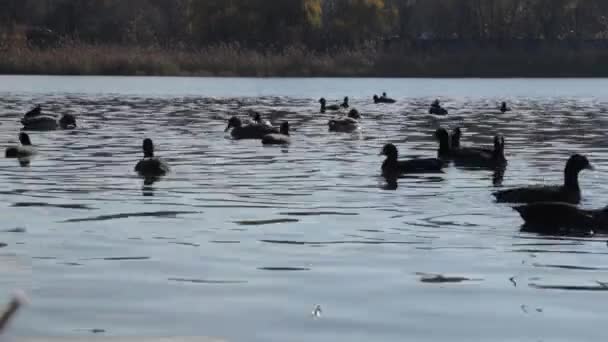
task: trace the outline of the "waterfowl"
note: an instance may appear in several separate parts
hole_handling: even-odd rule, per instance
[[[517,211],[525,222],[524,227],[529,230],[539,231],[546,233],[563,233],[571,230],[584,231],[606,231],[608,222],[608,208],[590,210],[580,209],[574,204],[562,202],[537,202],[514,207],[513,209]]]
[[[265,135],[275,133],[281,133],[275,128],[264,125],[256,124],[252,124],[243,126],[241,120],[237,117],[233,117],[229,119],[225,132],[229,131],[232,128],[231,136],[235,139],[262,139]]]
[[[440,128],[435,132],[435,136],[439,141],[440,147],[439,145],[438,156],[444,160],[452,160],[456,165],[465,166],[491,168],[497,168],[506,167],[507,161],[504,155],[504,138],[500,136],[495,136],[494,141],[494,148],[491,150],[472,148],[463,148],[450,146],[450,137],[446,129]]]
[[[5,158],[20,158],[32,156],[36,152],[31,143],[29,135],[23,132],[19,136],[19,140],[21,144],[20,146],[16,146],[8,147],[5,151]]]
[[[341,108],[348,109],[349,107],[349,97],[345,97],[342,104],[340,106]]]
[[[393,179],[403,174],[428,173],[434,173],[441,172],[444,165],[443,161],[436,158],[424,158],[401,161],[398,160],[398,150],[396,146],[389,143],[384,146],[382,150],[381,155],[387,156],[381,167],[383,176],[388,179]]]
[[[262,139],[262,144],[267,145],[287,145],[291,142],[289,134],[289,123],[286,121],[281,124],[280,129],[280,133],[278,134],[274,133],[265,135]]]
[[[334,118],[328,122],[329,130],[331,132],[351,132],[357,130],[359,127],[359,123],[358,121],[361,117],[359,113],[355,108],[349,112],[347,116],[343,117]]]
[[[335,111],[340,110],[341,107],[338,105],[337,104],[331,105],[328,106],[325,98],[321,98],[319,101],[320,105],[321,103],[321,107],[320,111],[321,113],[325,113],[327,111]]]
[[[169,166],[162,160],[154,156],[154,145],[152,140],[146,137],[143,141],[142,147],[144,154],[144,159],[140,160],[136,165],[134,171],[138,173],[140,176],[148,178],[154,178],[163,176],[170,172]]]
[[[379,97],[376,95],[373,96],[373,99],[375,104],[384,103],[391,104],[396,102],[397,101],[393,99],[386,96],[388,95],[384,92],[381,97]]]
[[[440,115],[447,115],[448,113],[448,111],[440,105],[440,103],[438,99],[436,99],[431,105],[430,109],[429,110],[429,114]]]
[[[564,171],[564,184],[559,186],[538,186],[518,188],[495,192],[494,195],[498,203],[525,203],[548,202],[564,202],[574,204],[580,203],[581,197],[581,191],[579,186],[578,177],[579,173],[583,170],[594,170],[586,157],[582,155],[576,154],[569,158]]]
[[[502,102],[500,109],[501,112],[504,113],[512,110],[508,107],[506,102]]]
[[[264,120],[261,118],[261,114],[256,112],[256,113],[253,114],[253,123],[269,127],[272,127],[272,125],[268,120]]]
[[[21,122],[23,125],[25,130],[32,130],[43,131],[61,129],[73,129],[77,127],[75,115],[69,114],[64,114],[58,120],[56,116],[47,114],[42,114],[40,108],[36,107],[25,115]]]

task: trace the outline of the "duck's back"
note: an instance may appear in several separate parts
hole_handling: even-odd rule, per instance
[[[441,160],[434,158],[423,158],[419,159],[416,159],[404,161],[399,161],[398,166],[402,173],[416,173],[437,172],[441,172],[444,164]]]
[[[563,186],[537,186],[533,187],[519,188],[500,191],[493,193],[498,203],[527,203],[550,202],[562,202],[574,204],[578,204],[581,198],[580,191],[567,189]]]
[[[269,126],[256,124],[249,125],[233,129],[231,133],[232,137],[236,139],[262,139],[265,135],[272,134],[277,134],[279,133],[278,129]]]
[[[54,116],[46,115],[37,115],[39,116],[27,117],[22,119],[21,121],[25,129],[34,130],[54,130],[58,128],[57,120]]]
[[[358,121],[355,119],[348,117],[342,117],[340,118],[336,118],[329,121],[329,127],[330,131],[341,132],[345,132],[352,131],[358,129],[359,125]]]
[[[587,229],[591,229],[596,225],[596,221],[593,211],[583,210],[572,204],[561,202],[538,202],[515,207],[513,209],[517,211],[528,226],[543,227],[551,229],[568,228]]]
[[[265,145],[283,145],[290,144],[290,137],[286,135],[282,134],[276,134],[272,133],[274,134],[269,134],[265,135],[262,139],[262,143]]]
[[[135,170],[139,175],[144,176],[163,176],[169,173],[170,169],[168,165],[160,158],[145,158],[138,162],[135,168]]]

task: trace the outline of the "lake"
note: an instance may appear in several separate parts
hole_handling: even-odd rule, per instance
[[[32,302],[13,323],[11,336],[147,336],[216,336],[232,341],[599,341],[605,337],[603,329],[608,273],[606,236],[554,237],[521,232],[521,217],[507,205],[494,203],[491,193],[499,188],[541,183],[562,183],[564,163],[572,153],[585,153],[597,170],[582,172],[583,208],[599,208],[606,205],[608,156],[608,79],[284,79],[0,76],[0,140],[5,147],[16,142],[23,113],[37,103],[47,112],[76,114],[80,125],[74,131],[30,132],[39,153],[27,168],[10,159],[0,159],[1,224],[0,229],[1,292],[6,300],[15,288],[27,290]],[[444,174],[410,176],[400,180],[398,190],[388,191],[380,174],[382,145],[390,141],[399,147],[402,158],[436,155],[437,146],[432,133],[439,127],[463,127],[465,145],[491,145],[494,133],[504,134],[509,165],[500,183],[491,171],[448,168]],[[223,131],[231,115],[245,116],[253,109],[277,125],[286,119],[291,123],[293,144],[287,147],[263,147],[259,141],[234,141]],[[362,130],[351,134],[328,133],[327,122],[333,114],[319,114],[318,98],[324,96],[333,104],[346,95],[363,116]],[[169,162],[173,173],[149,187],[133,173],[145,136],[155,139],[157,154]],[[428,104],[437,97],[451,112],[446,118],[427,114]],[[399,102],[393,105],[373,105],[371,95],[385,91]],[[501,115],[496,108],[503,99],[515,110]],[[321,315],[311,315],[318,304]]]

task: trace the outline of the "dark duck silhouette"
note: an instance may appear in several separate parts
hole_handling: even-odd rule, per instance
[[[289,123],[286,121],[281,124],[280,129],[280,133],[274,133],[265,135],[262,139],[262,144],[267,145],[287,145],[291,143],[289,132]]]
[[[512,110],[508,107],[506,102],[502,102],[500,109],[501,112],[504,113]]]
[[[330,132],[352,132],[360,128],[358,120],[362,118],[359,113],[356,109],[352,109],[347,116],[340,117],[329,120],[328,124]]]
[[[440,105],[440,101],[437,99],[432,103],[430,108],[429,110],[429,114],[440,115],[447,115],[448,113],[448,111]]]
[[[57,116],[49,114],[43,114],[41,106],[37,105],[36,107],[26,113],[21,121],[24,130],[43,131],[47,131],[61,129],[73,129],[77,127],[75,115],[69,114],[64,114],[58,120]]]
[[[277,129],[272,127],[260,124],[250,124],[243,127],[242,121],[237,117],[231,117],[228,122],[225,132],[229,131],[232,127],[231,136],[235,139],[262,139],[265,135],[275,133],[280,133]]]
[[[564,202],[574,204],[580,203],[581,199],[581,192],[578,180],[579,173],[583,170],[594,170],[586,157],[578,154],[575,154],[569,158],[564,171],[564,184],[557,186],[538,186],[518,188],[495,192],[494,195],[498,203],[526,203],[549,202]]]
[[[171,171],[168,164],[161,159],[154,156],[154,145],[151,139],[148,138],[143,140],[142,146],[144,154],[144,158],[137,163],[134,170],[136,172],[141,176],[147,179],[154,179],[165,175]]]
[[[386,96],[388,95],[384,92],[381,97],[379,97],[376,95],[373,96],[374,103],[377,104],[383,103],[390,104],[396,103],[396,100],[395,100]]]
[[[490,150],[478,148],[474,148],[452,147],[450,144],[450,136],[446,129],[440,128],[435,132],[435,136],[439,142],[438,157],[444,160],[452,160],[457,166],[489,168],[494,169],[507,167],[507,160],[504,155],[504,138],[500,136],[494,136],[494,148]]]
[[[324,113],[327,111],[337,111],[341,109],[342,107],[339,105],[335,104],[331,105],[327,105],[327,102],[325,98],[321,98],[319,101],[319,102],[321,106],[320,112],[323,113]]]
[[[388,179],[394,179],[404,174],[429,173],[437,173],[441,172],[444,165],[442,160],[435,158],[424,158],[398,161],[398,150],[396,146],[389,143],[384,146],[380,154],[386,156],[386,158],[381,167],[383,176]]]
[[[575,232],[589,233],[590,232],[600,232],[604,233],[608,232],[608,208],[589,210],[579,208],[574,204],[562,202],[537,202],[514,207],[513,209],[517,211],[525,222],[523,230],[543,233],[560,234]]]
[[[349,97],[345,97],[342,104],[340,106],[341,108],[348,109],[349,107]]]
[[[22,145],[9,147],[5,151],[5,158],[22,158],[29,157],[35,154],[37,152],[32,145],[30,138],[28,134],[22,132],[19,136],[19,140]]]

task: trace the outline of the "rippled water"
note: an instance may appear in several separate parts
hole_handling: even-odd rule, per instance
[[[602,341],[608,273],[606,237],[577,238],[541,236],[519,232],[522,221],[508,206],[494,203],[490,194],[496,189],[492,172],[448,168],[445,174],[402,178],[396,191],[386,191],[379,170],[382,158],[377,155],[385,142],[397,143],[403,157],[434,156],[437,147],[431,135],[437,127],[464,127],[463,144],[489,144],[496,131],[506,135],[508,167],[502,184],[506,187],[540,182],[561,183],[565,160],[573,153],[585,153],[598,170],[581,174],[585,208],[606,206],[607,139],[608,80],[527,80],[229,79],[0,77],[0,140],[5,145],[16,141],[21,114],[35,102],[54,112],[78,114],[78,130],[30,134],[40,153],[26,169],[13,160],[0,160],[0,191],[2,203],[0,290],[7,295],[13,288],[25,288],[33,302],[15,322],[12,333],[20,336],[87,335],[102,331],[106,335],[211,335],[238,341]],[[294,132],[291,147],[262,147],[259,141],[233,141],[223,132],[228,116],[256,109],[275,124],[288,119]],[[318,97],[323,95],[335,100],[347,95],[364,116],[364,129],[354,134],[327,133],[328,115],[318,114]],[[133,174],[144,136],[155,139],[158,154],[172,164],[172,174],[149,188]],[[452,113],[446,119],[426,114],[427,105],[438,96]],[[395,105],[375,106],[368,101],[373,93],[386,90],[400,101]],[[503,115],[494,110],[505,99],[516,110]],[[317,304],[322,310],[312,317]]]

